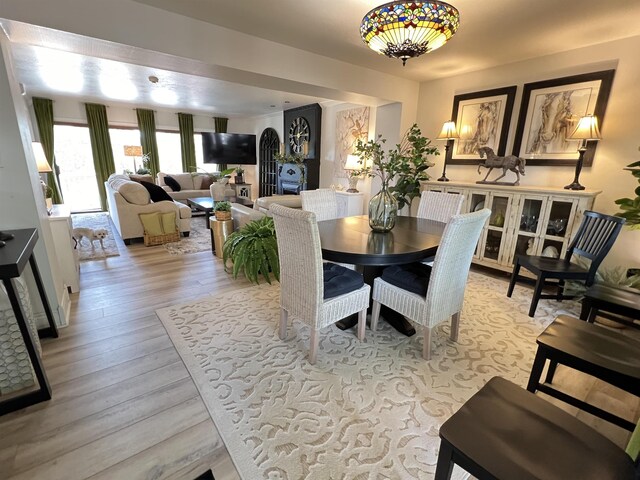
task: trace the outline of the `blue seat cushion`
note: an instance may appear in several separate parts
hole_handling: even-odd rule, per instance
[[[323,263],[324,300],[330,298],[345,294],[356,290],[360,288],[364,285],[364,281],[362,275],[355,271],[333,263]]]
[[[385,281],[397,287],[422,296],[426,295],[428,285],[431,272],[431,266],[420,263],[412,263],[410,264],[390,266],[384,269],[381,278]]]

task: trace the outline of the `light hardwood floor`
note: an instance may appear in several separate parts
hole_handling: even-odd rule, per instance
[[[163,247],[145,247],[139,243],[126,247],[118,239],[121,256],[81,264],[81,292],[72,296],[72,316],[69,327],[61,330],[60,338],[43,341],[43,361],[54,392],[52,400],[0,417],[0,479],[192,479],[211,467],[217,480],[238,479],[238,475],[190,376],[154,311],[158,308],[248,286],[245,280],[234,280],[223,271],[222,264],[210,251],[171,257]],[[581,397],[607,397],[603,403],[614,404],[614,412],[636,419],[640,409],[638,399],[612,388],[558,367],[557,379],[572,384]],[[597,428],[622,446],[630,436],[624,431],[557,401],[564,408]]]
[[[72,295],[72,314],[69,327],[60,330],[60,338],[43,340],[43,360],[53,391],[52,400],[0,417],[0,479],[193,479],[211,467],[217,480],[239,478],[223,443],[187,370],[155,313],[155,309],[250,285],[245,280],[234,280],[223,271],[222,262],[209,251],[195,254],[172,256],[162,247],[145,247],[140,242],[127,247],[118,239],[121,256],[81,264],[81,292]]]

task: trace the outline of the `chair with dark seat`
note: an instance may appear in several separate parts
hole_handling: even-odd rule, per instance
[[[635,478],[636,444],[640,428],[636,428],[627,448],[627,452],[597,431],[553,404],[500,377],[494,377],[473,396],[451,417],[441,426],[439,433],[441,441],[435,480],[446,480],[450,478],[453,466],[457,464],[479,479],[523,480],[528,479],[563,480],[571,479],[590,480],[631,480]]]
[[[321,252],[320,239],[316,217],[313,212],[289,208],[274,203],[270,208],[276,230],[280,271],[280,302],[281,312],[279,333],[280,339],[285,339],[289,315],[311,326],[309,363],[315,364],[318,349],[320,329],[356,313],[358,314],[358,338],[364,341],[366,312],[369,304],[370,288],[364,281],[362,274],[335,264],[323,263]]]
[[[536,275],[536,282],[528,316],[533,317],[540,299],[555,299],[559,301],[573,297],[564,295],[564,280],[572,280],[584,282],[586,286],[593,285],[597,269],[611,248],[621,229],[626,219],[620,217],[610,216],[591,211],[585,211],[582,221],[574,238],[567,250],[564,258],[560,259],[541,256],[517,255],[515,259],[507,296],[511,297],[516,282],[522,278],[519,273],[521,266]],[[549,280],[553,280],[557,286],[557,293],[553,295],[542,294],[543,287],[547,284]],[[577,255],[591,261],[589,268],[571,262],[573,255]]]
[[[634,321],[640,320],[640,290],[621,286],[612,286],[600,284],[595,284],[588,289],[582,301],[582,307],[580,317],[583,320],[593,323],[597,315],[636,328],[640,328],[640,325]]]
[[[597,378],[634,395],[640,396],[640,340],[610,329],[588,323],[566,315],[560,315],[537,337],[538,348],[531,372],[527,388],[532,394],[538,390],[628,430],[633,430],[634,423],[560,391],[551,386],[558,362]],[[547,358],[550,362],[545,383],[539,383]]]

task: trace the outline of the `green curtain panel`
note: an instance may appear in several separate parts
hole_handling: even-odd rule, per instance
[[[178,114],[181,148],[182,162],[183,172],[196,172],[196,163],[194,137],[193,118],[192,114],[182,113],[178,113]]]
[[[54,124],[52,100],[50,99],[34,97],[32,100],[40,139],[45,155],[53,171],[47,174],[47,184],[53,190],[52,201],[56,204],[62,204],[63,200],[60,188],[54,151]]]
[[[87,103],[85,107],[92,149],[93,158],[102,210],[107,210],[106,193],[104,183],[111,174],[115,173],[115,167],[106,112],[106,108],[104,105]]]
[[[149,155],[149,168],[154,181],[159,171],[159,159],[156,135],[156,129],[154,111],[145,109],[136,109],[138,125],[140,133],[140,137],[143,153]]]
[[[216,133],[227,133],[228,118],[216,117],[214,117],[214,124]],[[218,169],[221,171],[228,169],[226,164],[218,164]]]

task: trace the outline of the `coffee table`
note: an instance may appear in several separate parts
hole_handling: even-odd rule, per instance
[[[197,197],[193,198],[187,198],[187,205],[191,207],[192,209],[206,213],[205,214],[205,223],[207,230],[209,227],[209,220],[214,207],[215,203],[211,197]]]

